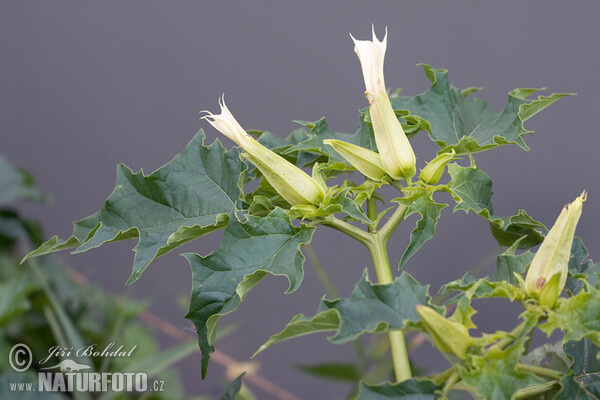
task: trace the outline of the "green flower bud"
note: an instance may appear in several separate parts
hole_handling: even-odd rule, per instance
[[[362,173],[362,174],[375,181],[381,181],[387,174],[382,166],[379,154],[363,147],[339,140],[329,139],[322,142],[329,145],[355,168]]]
[[[223,134],[232,140],[246,151],[242,155],[250,160],[260,171],[277,192],[291,205],[318,205],[324,199],[325,191],[316,181],[303,171],[272,151],[263,146],[246,133],[230,112],[221,97],[219,102],[221,109],[221,113],[216,115],[206,111],[208,115],[202,117]]]
[[[433,185],[439,182],[442,176],[447,164],[456,154],[454,149],[449,153],[443,153],[437,156],[422,169],[420,176],[420,180],[428,184]]]
[[[474,340],[470,336],[466,327],[458,322],[447,319],[441,315],[436,311],[428,306],[418,305],[415,310],[420,317],[427,331],[431,336],[435,344],[442,352],[456,355],[461,359],[466,359],[469,348],[474,344]]]
[[[575,201],[565,206],[555,223],[542,243],[529,268],[525,281],[525,290],[530,297],[539,299],[541,303],[551,307],[564,287],[567,279],[568,266],[575,229],[582,212],[582,205],[586,198],[585,190]]]
[[[373,127],[375,139],[383,168],[393,178],[410,180],[416,173],[416,159],[409,141],[392,107],[385,88],[383,69],[385,53],[387,45],[387,31],[383,41],[379,41],[373,31],[372,41],[353,39],[355,45],[354,49],[359,58],[361,65],[366,88],[365,93],[370,105],[369,111]]]

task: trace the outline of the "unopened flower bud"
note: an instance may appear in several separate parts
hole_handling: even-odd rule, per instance
[[[386,91],[383,70],[387,41],[387,31],[382,41],[378,40],[373,30],[372,41],[355,39],[351,36],[355,45],[354,49],[359,58],[361,65],[366,88],[365,94],[370,104],[369,111],[374,132],[375,139],[383,168],[394,179],[402,179],[410,180],[416,173],[416,159],[409,141],[402,127],[395,114]]]
[[[551,307],[555,302],[566,283],[568,272],[568,266],[575,229],[582,212],[582,205],[586,198],[585,190],[576,200],[565,206],[534,257],[528,271],[525,282],[525,290],[530,297],[537,298],[541,303]]]
[[[217,115],[210,113],[202,118],[207,120],[215,128],[240,146],[245,151],[242,155],[249,159],[260,171],[275,190],[291,205],[307,205],[312,204],[317,205],[324,199],[325,191],[317,182],[303,171],[283,158],[259,143],[248,134],[235,119],[221,98],[219,102],[221,113]]]
[[[428,184],[433,185],[439,182],[442,176],[447,164],[456,154],[454,149],[449,153],[443,153],[437,156],[422,169],[420,176],[420,180]]]
[[[447,319],[430,307],[422,305],[418,305],[415,310],[420,317],[427,331],[431,336],[436,346],[443,352],[456,355],[461,359],[466,359],[468,350],[474,343],[473,338],[469,335],[468,330],[465,326],[455,321]]]
[[[379,154],[363,147],[339,140],[329,139],[322,142],[329,145],[355,168],[370,179],[377,181],[381,181],[387,174],[382,166]]]

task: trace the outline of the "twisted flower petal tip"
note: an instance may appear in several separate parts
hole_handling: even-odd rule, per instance
[[[215,114],[205,111],[209,113],[201,118],[207,120],[212,126],[237,144],[246,152],[241,154],[254,164],[275,190],[289,203],[293,206],[308,205],[319,205],[325,197],[325,191],[316,181],[299,168],[264,146],[247,134],[226,106],[223,97],[219,101],[221,113]]]
[[[355,46],[354,50],[358,57],[361,64],[367,94],[373,95],[377,92],[381,90],[385,91],[385,84],[383,68],[387,44],[387,27],[383,40],[379,41],[375,33],[373,25],[372,30],[372,40],[357,40],[350,34]]]
[[[357,40],[351,35],[355,45],[354,49],[361,64],[366,90],[366,95],[370,105],[369,112],[373,128],[375,139],[383,168],[393,179],[404,179],[408,181],[416,174],[416,158],[409,141],[393,109],[386,91],[383,69],[385,55],[387,44],[387,29],[383,41],[378,41],[373,29],[373,37],[372,41],[364,40]]]

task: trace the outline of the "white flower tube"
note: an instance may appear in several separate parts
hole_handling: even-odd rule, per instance
[[[213,127],[240,146],[245,151],[242,155],[249,159],[261,172],[278,193],[289,203],[294,206],[303,205],[317,205],[324,199],[325,193],[323,188],[313,179],[303,171],[272,151],[263,146],[248,134],[235,119],[221,98],[219,102],[221,113],[216,115],[206,111],[207,115],[203,116]]]
[[[416,159],[409,141],[402,127],[395,114],[386,91],[383,69],[387,40],[387,31],[382,41],[378,41],[373,28],[372,41],[364,40],[357,40],[351,35],[355,45],[354,49],[360,61],[366,88],[365,94],[370,104],[369,110],[375,138],[382,164],[387,173],[394,178],[410,180],[416,173]]]

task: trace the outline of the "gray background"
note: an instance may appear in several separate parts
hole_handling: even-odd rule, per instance
[[[514,146],[477,155],[477,164],[493,178],[495,214],[509,216],[521,208],[550,226],[563,205],[587,189],[590,195],[577,231],[594,254],[599,251],[600,193],[597,161],[600,142],[598,126],[599,5],[597,1],[562,2],[558,1],[447,2],[437,1],[318,2],[232,1],[0,1],[0,152],[20,166],[30,169],[55,202],[47,206],[27,205],[22,210],[41,219],[50,235],[69,236],[73,221],[95,212],[114,188],[116,164],[120,162],[149,173],[181,151],[200,126],[206,129],[209,143],[219,134],[197,117],[199,109],[218,111],[217,98],[225,91],[228,106],[246,129],[266,129],[283,136],[295,129],[294,119],[315,120],[325,116],[334,131],[352,132],[358,127],[358,110],[366,105],[360,66],[348,33],[362,39],[369,39],[372,22],[381,38],[385,26],[390,27],[385,68],[387,85],[412,96],[429,88],[418,62],[449,69],[451,82],[458,87],[486,86],[481,95],[499,112],[513,87],[548,87],[555,92],[578,92],[578,96],[564,99],[525,124],[537,133],[525,137],[532,150],[528,153]],[[60,256],[103,288],[153,301],[150,309],[182,329],[190,328],[177,298],[188,296],[191,276],[186,260],[174,254],[157,260],[134,286],[123,287],[131,268],[133,242],[125,242],[74,256],[64,253]],[[226,322],[239,322],[239,331],[217,344],[219,349],[243,361],[273,333],[279,331],[295,313],[313,313],[324,291],[307,263],[305,283],[296,294],[285,296],[286,279],[267,277]],[[407,266],[408,271],[437,290],[441,283],[458,278],[498,248],[484,220],[445,209],[436,235]],[[258,356],[263,374],[302,398],[342,398],[345,386],[318,381],[293,370],[293,364],[352,358],[352,347],[334,347],[321,334],[280,345]],[[366,251],[323,227],[314,237],[314,248],[345,296],[369,262]],[[476,320],[486,332],[515,323],[519,306],[481,301]],[[182,363],[190,392],[218,394],[224,370],[213,362],[206,382],[199,379],[199,355]],[[433,157],[436,149],[423,133],[412,141],[420,166]],[[391,247],[393,263],[401,255],[415,221],[414,217],[401,228]],[[219,234],[188,245],[184,250],[207,254],[218,246]],[[422,351],[422,365],[442,368],[426,343]]]

